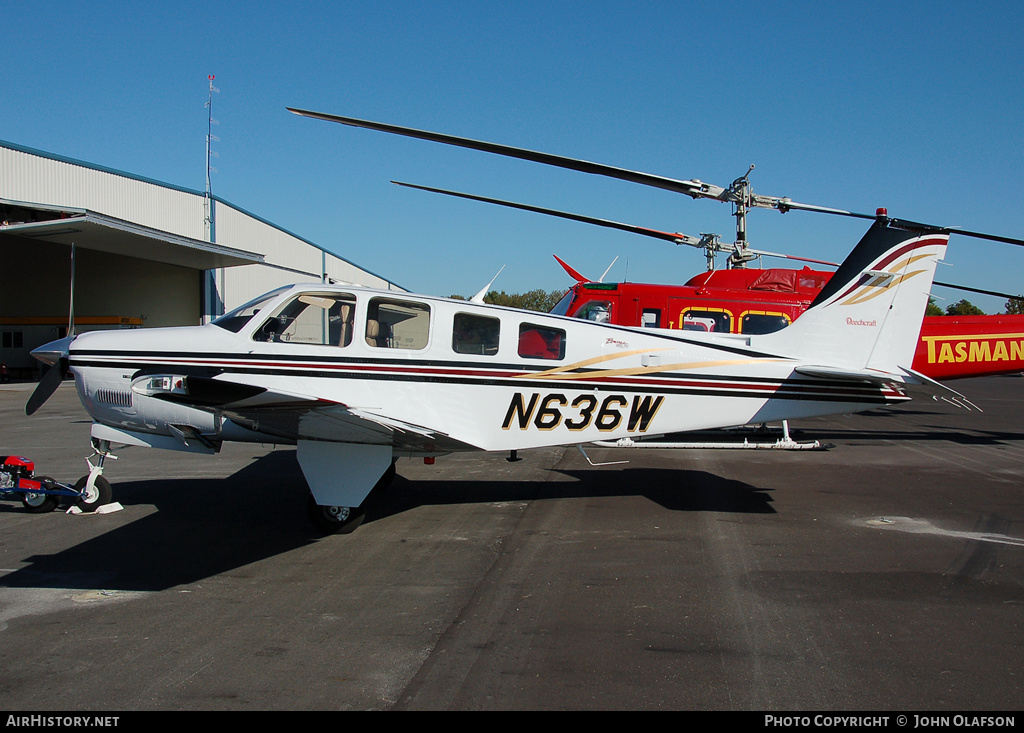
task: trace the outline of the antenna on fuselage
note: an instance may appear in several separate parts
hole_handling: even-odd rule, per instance
[[[505,265],[503,265],[487,285],[477,293],[469,300],[472,302],[482,304],[484,303],[484,298],[489,291],[493,283],[504,269]]]

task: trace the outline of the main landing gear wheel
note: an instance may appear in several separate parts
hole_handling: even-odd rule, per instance
[[[110,483],[102,476],[97,476],[92,488],[87,492],[76,502],[76,506],[83,512],[93,512],[101,506],[111,503],[112,497],[112,489]],[[73,487],[76,492],[82,492],[87,485],[89,476],[87,475],[80,478]]]
[[[350,533],[360,526],[366,515],[366,509],[373,492],[386,487],[392,483],[397,473],[394,460],[378,481],[360,507],[332,506],[318,505],[311,492],[307,500],[307,515],[314,528],[323,534],[346,534]]]
[[[45,513],[53,511],[58,506],[58,497],[42,493],[26,493],[21,495],[21,500],[24,508],[31,513]],[[44,484],[53,482],[49,477],[40,477],[36,479]]]
[[[347,534],[356,529],[361,523],[365,514],[357,508],[340,506],[325,506],[317,504],[311,493],[307,501],[307,515],[312,525],[323,534]]]

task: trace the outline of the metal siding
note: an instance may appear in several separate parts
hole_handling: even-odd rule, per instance
[[[86,209],[167,232],[200,240],[204,238],[203,223],[204,218],[203,197],[197,195],[63,161],[55,160],[0,146],[0,190],[5,198],[29,202]]]
[[[0,197],[24,202],[85,209],[174,234],[201,240],[206,239],[204,197],[201,193],[181,190],[116,172],[0,145]],[[264,254],[267,264],[236,267],[215,271],[213,281],[223,309],[228,310],[281,285],[320,280],[324,269],[331,279],[378,288],[401,289],[345,260],[228,204],[218,200],[215,204],[215,239],[218,244]]]

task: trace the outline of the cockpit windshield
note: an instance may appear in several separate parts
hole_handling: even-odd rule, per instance
[[[570,306],[572,303],[575,291],[571,288],[549,312],[553,315],[558,315],[563,316],[567,314]]]
[[[284,286],[250,301],[215,319],[211,323],[227,330],[237,333],[249,322],[251,318],[271,301],[279,296],[284,291],[291,286]]]

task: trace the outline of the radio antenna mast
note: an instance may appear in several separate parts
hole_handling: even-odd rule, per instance
[[[213,93],[220,91],[213,84],[215,76],[209,74],[209,98],[205,105],[208,109],[208,133],[206,137],[206,185],[204,199],[204,220],[206,241],[213,242],[212,190],[211,173],[217,171],[209,165],[211,157],[217,157],[216,153],[211,150],[212,142],[220,140],[211,133],[213,125],[219,124],[213,117],[212,111],[213,105]]]

